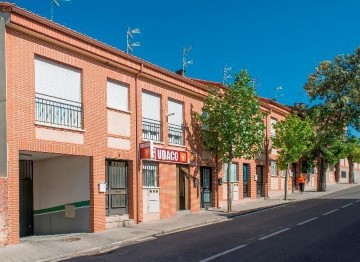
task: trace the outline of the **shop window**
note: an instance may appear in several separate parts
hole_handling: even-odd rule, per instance
[[[238,165],[234,163],[231,163],[231,182],[238,182]],[[228,165],[229,164],[225,163],[223,165],[223,181],[226,182],[227,180],[227,175]]]
[[[275,161],[271,161],[271,176],[277,176],[277,166]]]
[[[129,110],[128,101],[128,86],[125,85],[114,81],[107,81],[107,105],[110,109],[111,108],[124,111],[128,111]]]
[[[157,162],[145,161],[144,160],[142,165],[143,181],[143,187],[159,187],[159,166]]]

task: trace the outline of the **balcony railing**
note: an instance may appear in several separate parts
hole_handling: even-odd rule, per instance
[[[52,124],[62,126],[74,128],[82,128],[82,110],[81,103],[56,97],[46,95],[38,93],[36,93],[35,102],[35,119],[37,122],[44,123]]]
[[[169,142],[170,144],[183,145],[184,141],[184,129],[182,125],[168,124],[168,132]]]
[[[160,141],[161,141],[161,122],[156,120],[145,118],[143,118],[142,121],[142,129],[143,139],[147,140]]]

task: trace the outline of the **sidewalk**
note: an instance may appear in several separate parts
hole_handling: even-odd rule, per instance
[[[233,205],[233,214],[228,214],[225,209],[213,208],[209,210],[202,210],[198,213],[185,215],[178,217],[157,221],[148,222],[110,230],[98,233],[82,233],[61,235],[43,236],[34,236],[21,239],[20,244],[6,247],[0,247],[0,261],[56,261],[87,254],[92,255],[108,251],[123,245],[133,243],[139,242],[148,238],[152,238],[166,234],[215,223],[223,222],[229,220],[233,216],[254,212],[265,209],[294,202],[317,197],[348,188],[358,186],[357,184],[336,184],[328,186],[326,192],[317,192],[313,189],[309,188],[302,194],[296,191],[294,194],[289,194],[286,202],[282,196],[277,198],[269,199],[252,200],[238,205]]]

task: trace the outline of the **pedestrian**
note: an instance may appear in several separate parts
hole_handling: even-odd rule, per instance
[[[304,192],[305,178],[303,174],[300,174],[299,178],[298,179],[299,188],[301,193]]]

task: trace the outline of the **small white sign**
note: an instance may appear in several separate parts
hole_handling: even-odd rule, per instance
[[[99,183],[99,192],[101,193],[105,193],[106,191],[106,183]]]

